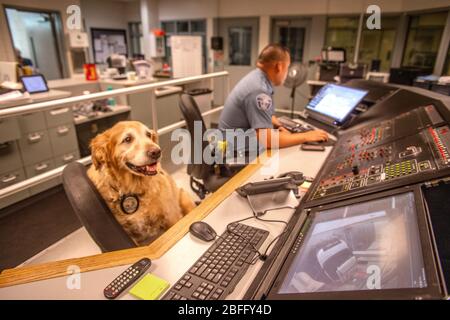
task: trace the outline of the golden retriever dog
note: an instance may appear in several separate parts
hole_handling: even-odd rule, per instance
[[[157,143],[157,134],[138,121],[123,121],[95,137],[90,144],[93,164],[88,171],[88,175],[104,199],[116,218],[137,245],[146,245],[178,221],[195,207],[193,200],[183,189],[178,188],[174,180],[160,166],[161,149]]]

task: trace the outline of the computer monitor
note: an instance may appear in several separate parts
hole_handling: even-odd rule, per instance
[[[308,114],[309,115],[319,121],[334,125],[341,125],[347,120],[350,114],[364,97],[368,94],[368,91],[359,89],[351,88],[334,84],[328,84],[323,87],[309,103],[306,107]]]
[[[31,94],[36,93],[44,92],[48,92],[49,90],[47,83],[43,75],[41,74],[34,74],[36,75],[21,76],[21,81],[23,85],[24,90]]]
[[[374,195],[312,209],[302,226],[287,258],[274,282],[268,298],[282,299],[363,298],[408,298],[439,297],[441,293],[433,255],[421,194],[418,189],[406,191],[406,187],[390,193],[386,192],[381,195]]]

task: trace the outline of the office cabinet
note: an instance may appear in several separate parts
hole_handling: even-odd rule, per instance
[[[56,168],[67,164],[80,158],[79,152],[77,148],[76,150],[71,151],[57,156],[55,156],[54,160]]]
[[[18,146],[16,141],[11,141],[0,144],[0,174],[12,170],[16,169],[22,166],[21,158]]]
[[[54,156],[61,154],[77,149],[77,140],[74,125],[72,124],[66,124],[55,127],[48,129],[51,144]]]
[[[65,106],[67,107],[58,108],[50,110],[45,111],[45,116],[47,123],[47,127],[50,128],[69,123],[73,123],[73,117],[72,108],[69,106]]]
[[[162,128],[177,122],[184,120],[183,116],[178,105],[179,101],[180,94],[172,94],[161,96],[156,98],[156,105],[158,124],[158,128]]]
[[[47,129],[46,128],[46,124],[45,117],[43,112],[35,112],[33,113],[25,114],[18,117],[19,125],[20,129],[22,133],[28,133],[43,130]]]
[[[29,165],[37,161],[40,161],[45,159],[51,157],[52,153],[51,148],[49,136],[47,130],[43,130],[39,131],[33,132],[23,135],[19,141],[19,145],[22,156],[22,159],[25,166]]]
[[[17,119],[15,118],[2,118],[4,119],[0,119],[0,143],[2,143],[19,139],[21,135],[20,130]]]
[[[26,177],[23,168],[19,168],[17,169],[2,173],[0,176],[0,189],[10,186],[14,184],[22,181],[26,179]]]
[[[40,161],[26,167],[25,168],[26,176],[28,179],[44,173],[49,171],[55,168],[55,164],[53,159],[45,159],[47,160]],[[48,189],[55,186],[60,183],[61,180],[59,176],[58,178],[54,178],[48,181],[43,182],[36,186],[30,188],[30,194],[33,195],[39,193]]]
[[[6,173],[0,174],[0,189],[2,189],[22,181],[26,179],[25,173],[23,168],[19,168]],[[23,190],[7,197],[0,199],[0,209],[4,208],[8,206],[24,199],[30,196],[29,190]]]

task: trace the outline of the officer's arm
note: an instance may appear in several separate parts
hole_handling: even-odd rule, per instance
[[[278,119],[274,114],[272,117],[272,124],[273,124],[275,128],[279,128],[283,126],[282,125]]]
[[[310,131],[303,133],[291,133],[286,131],[282,131],[270,129],[265,129],[261,128],[256,130],[259,143],[264,143],[267,149],[276,148],[281,148],[288,147],[300,144],[307,142],[322,141],[327,141],[328,137],[327,133],[321,130],[316,130]],[[278,146],[276,145],[278,139]]]

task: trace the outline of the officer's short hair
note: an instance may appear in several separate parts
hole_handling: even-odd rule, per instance
[[[283,61],[289,56],[289,49],[279,44],[275,43],[271,43],[266,46],[260,53],[257,60],[257,64],[264,65],[265,65],[278,62]]]

